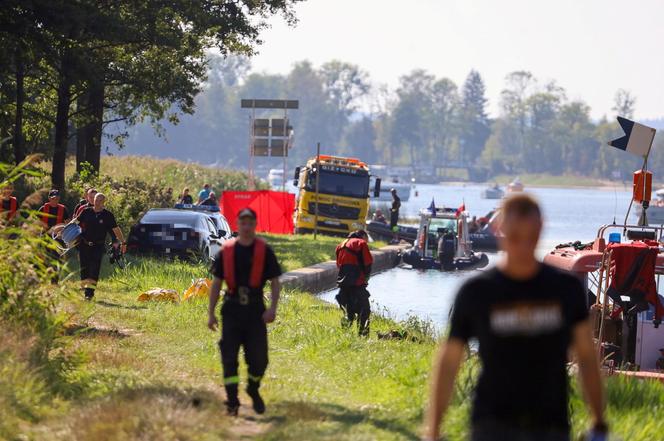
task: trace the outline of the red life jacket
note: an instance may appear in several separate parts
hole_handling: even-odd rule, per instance
[[[12,219],[15,215],[17,210],[17,206],[18,206],[16,197],[11,196],[9,197],[10,203],[10,205],[8,213],[8,219]],[[4,212],[3,204],[0,204],[0,213]]]
[[[93,206],[88,203],[87,202],[82,205],[79,206],[74,214],[74,218],[78,218],[80,215],[86,208],[91,207]]]
[[[249,288],[258,289],[262,288],[262,278],[265,265],[266,255],[266,245],[265,241],[259,238],[255,238],[252,263],[249,280]],[[235,249],[237,242],[234,238],[224,243],[222,251],[223,261],[223,271],[225,280],[230,294],[236,294],[237,288],[235,266]]]
[[[50,215],[50,211],[51,205],[47,203],[42,206],[41,210],[42,214],[41,219],[45,226],[49,226],[48,225],[49,220],[53,219],[51,213]],[[57,213],[55,219],[55,225],[63,223],[64,219],[64,211],[65,207],[61,204],[57,204]]]
[[[373,261],[369,252],[366,258],[364,252],[367,245],[363,239],[356,238],[352,238],[346,240],[336,248],[337,266],[339,269],[338,281],[339,286],[364,286],[368,278],[369,268]]]
[[[640,242],[608,244],[607,248],[611,250],[612,270],[608,294],[613,298],[614,302],[622,307],[624,306],[621,296],[631,296],[633,302],[646,302],[654,306],[654,318],[658,321],[664,318],[664,306],[657,292],[657,286],[655,276],[655,269],[659,246],[658,242]]]

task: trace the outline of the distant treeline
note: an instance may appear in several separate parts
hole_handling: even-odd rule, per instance
[[[288,74],[280,75],[250,71],[250,62],[246,58],[210,56],[208,78],[195,101],[195,115],[182,117],[178,125],[167,124],[164,139],[155,138],[149,125],[138,125],[129,134],[128,146],[131,152],[149,154],[244,167],[248,164],[249,112],[240,108],[240,98],[287,98],[300,100],[300,108],[288,114],[295,129],[295,146],[291,153],[291,163],[301,163],[315,152],[315,144],[320,141],[325,152],[357,156],[373,163],[425,166],[468,165],[479,176],[528,173],[570,174],[611,178],[627,178],[640,164],[638,159],[606,146],[606,141],[622,134],[613,116],[633,117],[636,99],[626,90],[617,90],[610,116],[598,122],[591,120],[589,106],[581,101],[567,99],[564,88],[553,82],[541,83],[529,72],[517,71],[507,75],[500,95],[499,116],[494,119],[488,117],[485,85],[479,72],[471,71],[461,86],[447,78],[438,78],[423,70],[415,70],[402,77],[395,91],[373,85],[367,73],[357,66],[339,61],[331,61],[316,67],[307,61],[296,63]],[[664,165],[663,142],[658,140],[649,167],[657,169]]]

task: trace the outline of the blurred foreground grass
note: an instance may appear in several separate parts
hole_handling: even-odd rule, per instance
[[[18,416],[12,432],[3,433],[8,439],[101,440],[149,439],[172,440],[254,439],[280,440],[417,440],[427,393],[427,380],[435,347],[435,338],[420,331],[428,328],[415,320],[400,324],[378,317],[373,320],[371,338],[359,338],[353,330],[341,329],[339,308],[300,292],[285,292],[276,323],[270,326],[270,363],[264,385],[269,413],[256,418],[248,407],[249,399],[244,395],[240,418],[230,419],[223,414],[223,394],[217,342],[219,335],[206,329],[207,302],[202,300],[177,304],[136,302],[136,297],[142,290],[158,286],[183,291],[193,279],[206,276],[208,270],[200,263],[135,258],[126,270],[107,269],[94,303],[69,300],[61,307],[69,312],[68,351],[80,354],[82,360],[71,367],[60,395],[51,395],[21,361],[0,357],[0,413],[12,405]],[[611,377],[608,382],[610,424],[621,439],[641,441],[663,439],[664,385]],[[316,244],[309,238],[268,237],[288,268],[330,257],[338,240],[326,238]],[[450,440],[466,439],[473,380],[479,368],[474,358],[464,367],[445,427]],[[579,435],[588,418],[573,381],[572,411],[575,433]],[[418,341],[379,340],[375,332],[396,329],[407,329]],[[0,355],[21,353],[7,348],[17,340],[0,337]],[[246,380],[246,370],[241,368],[241,377]]]

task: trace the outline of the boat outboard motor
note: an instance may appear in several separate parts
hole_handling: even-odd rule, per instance
[[[438,229],[439,236],[438,245],[438,257],[440,262],[441,270],[454,270],[455,240],[454,235],[443,228]]]

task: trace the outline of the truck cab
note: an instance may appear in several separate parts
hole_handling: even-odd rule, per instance
[[[355,158],[349,158],[326,155],[321,155],[308,160],[305,166],[296,168],[294,184],[298,187],[294,224],[296,234],[312,233],[316,227],[318,231],[324,234],[344,236],[352,231],[365,228],[369,205],[370,177],[370,172],[367,164]],[[374,193],[380,192],[380,179],[376,179]]]

